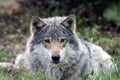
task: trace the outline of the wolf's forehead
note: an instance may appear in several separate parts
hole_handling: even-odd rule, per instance
[[[50,18],[44,18],[43,21],[44,21],[49,25],[58,25],[67,17],[52,17]]]
[[[49,28],[46,32],[44,36],[55,37],[57,37],[62,36],[67,34],[64,32],[66,32],[63,28],[53,27],[49,27]]]

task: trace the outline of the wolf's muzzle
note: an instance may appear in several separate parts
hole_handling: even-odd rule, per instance
[[[52,55],[52,62],[56,64],[59,63],[60,57],[60,55],[59,54],[56,54]]]

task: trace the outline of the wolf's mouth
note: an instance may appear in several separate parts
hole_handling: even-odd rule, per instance
[[[52,61],[52,63],[57,64],[61,61]]]

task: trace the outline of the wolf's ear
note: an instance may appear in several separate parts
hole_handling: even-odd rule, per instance
[[[47,25],[43,20],[36,16],[32,16],[31,25],[31,32],[35,34],[40,31],[43,27]]]
[[[76,25],[76,21],[75,16],[76,15],[72,14],[68,16],[66,16],[68,17],[64,19],[61,23],[63,26],[72,32],[75,33]]]

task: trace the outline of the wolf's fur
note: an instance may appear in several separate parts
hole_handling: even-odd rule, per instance
[[[33,72],[34,71],[40,69],[45,69],[46,74],[50,77],[55,78],[53,79],[70,80],[79,80],[81,77],[90,73],[93,71],[96,73],[100,71],[98,70],[105,69],[110,69],[113,67],[113,63],[111,61],[111,56],[105,52],[102,48],[98,46],[80,39],[78,37],[76,34],[75,29],[76,31],[76,23],[75,16],[73,15],[68,15],[70,16],[62,17],[55,17],[42,19],[37,17],[33,17],[31,23],[31,36],[27,44],[27,46],[25,54],[23,55],[24,57],[25,62],[24,62],[28,70]],[[60,55],[60,59],[58,63],[54,63],[51,57],[55,54]],[[59,42],[59,38],[61,38],[60,40],[64,40],[60,42]],[[17,60],[18,60],[20,60],[18,56]],[[17,65],[19,63],[16,61]],[[64,36],[64,39],[61,39],[63,38]],[[45,41],[46,39],[46,42],[43,41]]]

